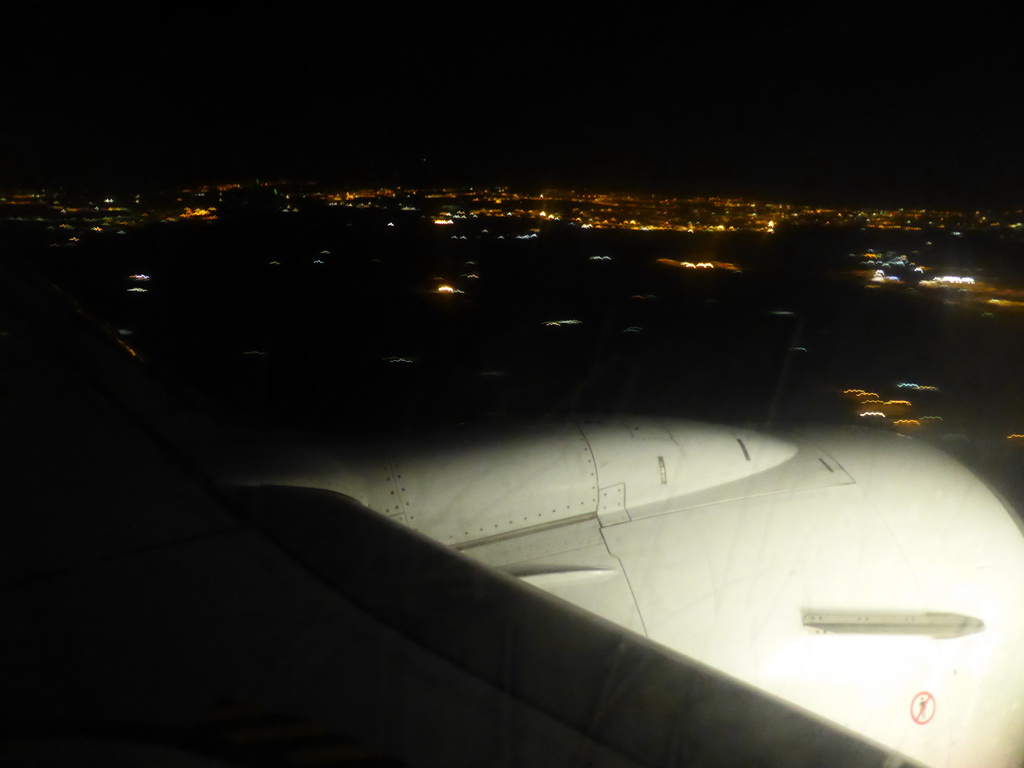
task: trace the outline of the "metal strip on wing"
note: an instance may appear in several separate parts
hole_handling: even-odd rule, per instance
[[[803,625],[822,634],[916,635],[929,636],[938,639],[956,638],[985,631],[985,623],[980,619],[962,614],[933,612],[921,613],[837,612],[805,611],[802,618]]]

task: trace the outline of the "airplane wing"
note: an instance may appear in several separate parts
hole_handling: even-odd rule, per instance
[[[182,444],[206,429],[190,410],[83,311],[13,261],[0,266],[0,421],[7,450],[2,473],[4,532],[0,540],[0,613],[2,617],[0,760],[6,765],[286,765],[335,764],[447,766],[511,765],[622,766],[900,766],[913,762],[484,565],[330,491],[274,487],[245,490],[226,489],[194,464]]]

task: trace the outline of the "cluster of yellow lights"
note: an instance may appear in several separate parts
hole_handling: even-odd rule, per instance
[[[194,208],[186,207],[183,213],[178,217],[181,219],[198,219],[211,220],[216,218],[216,208]]]
[[[899,427],[921,427],[927,422],[937,422],[943,420],[941,416],[929,415],[924,415],[913,418],[902,417],[901,414],[905,414],[907,408],[912,407],[912,402],[904,399],[880,399],[878,393],[858,388],[842,390],[842,394],[855,398],[858,406],[887,406],[895,408],[897,418],[880,410],[865,410],[858,413],[858,417],[869,417],[890,419],[890,424]],[[923,390],[938,391],[938,387],[901,382],[898,386],[902,388],[911,388],[917,390]]]
[[[657,263],[662,263],[687,269],[720,269],[728,271],[738,271],[738,267],[731,263],[713,261],[697,262],[683,261],[666,258],[659,258]]]
[[[1015,309],[1024,308],[1024,290],[988,283],[971,276],[952,274],[943,274],[927,279],[921,279],[913,284],[915,288],[926,289],[945,289],[944,298],[948,300],[950,296],[948,289],[955,288],[957,300],[983,303],[1000,308]],[[885,268],[872,269],[848,270],[849,275],[864,280],[869,288],[885,285],[904,285],[907,283],[897,275],[887,274]],[[916,264],[903,255],[901,259],[903,268],[913,268],[913,272],[922,275],[933,270],[931,266]],[[863,259],[878,265],[882,255],[875,251],[869,250],[859,255]],[[993,292],[997,297],[988,298]]]
[[[138,352],[134,349],[121,338],[116,339],[116,343],[122,347],[125,351],[133,357],[138,357]]]
[[[1024,302],[1005,299],[997,299],[993,298],[987,300],[987,303],[997,306],[1011,308],[1017,308],[1024,307]]]

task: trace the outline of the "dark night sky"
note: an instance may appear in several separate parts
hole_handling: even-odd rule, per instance
[[[465,15],[448,6],[435,17],[394,8],[326,16],[296,8],[213,23],[199,18],[138,21],[128,32],[112,31],[125,21],[115,16],[25,23],[23,36],[6,49],[4,117],[0,126],[0,186],[78,185],[149,188],[202,181],[284,176],[356,182],[502,182],[764,196],[786,200],[917,205],[1024,205],[1020,62],[1009,19],[934,19],[921,8],[883,17],[744,16],[734,9],[712,14],[685,10],[685,24],[636,9],[596,21],[589,6],[573,15]]]

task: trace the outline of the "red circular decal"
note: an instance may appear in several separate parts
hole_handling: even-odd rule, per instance
[[[913,698],[911,705],[911,716],[915,723],[920,724],[926,724],[934,717],[936,706],[935,697],[927,691],[923,691],[916,694]]]

